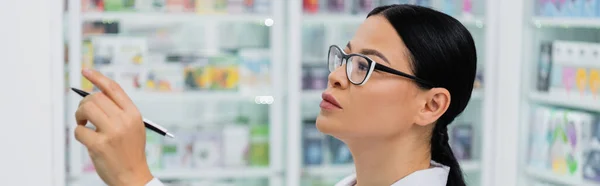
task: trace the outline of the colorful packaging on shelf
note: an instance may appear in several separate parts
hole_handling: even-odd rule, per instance
[[[543,171],[549,170],[558,176],[563,176],[575,179],[581,179],[584,175],[584,167],[587,163],[586,160],[590,145],[595,141],[593,136],[593,124],[595,117],[591,114],[586,112],[546,107],[539,107],[535,109],[533,120],[530,127],[529,152],[529,166],[538,170]]]
[[[161,136],[153,132],[154,131],[147,130],[146,133],[146,145],[145,149],[147,162],[150,169],[153,170],[157,170],[161,169],[162,161],[161,163],[162,155],[162,140],[163,136]]]
[[[323,90],[327,88],[328,78],[329,72],[326,66],[317,66],[312,68],[311,67],[312,74],[313,76],[311,84],[311,88],[314,89],[319,90]]]
[[[180,13],[181,12],[187,12],[194,11],[194,0],[166,0],[166,10],[170,12]]]
[[[223,156],[221,147],[222,137],[221,132],[216,130],[201,130],[194,133],[194,140],[192,149],[193,163],[195,168],[206,168],[217,167],[222,165],[222,156]]]
[[[209,14],[222,13],[226,13],[227,11],[227,0],[196,0],[196,12],[199,14]]]
[[[169,92],[178,92],[183,91],[185,87],[183,69],[184,67],[178,64],[162,64],[164,65],[159,65],[147,67],[143,69],[140,74],[140,81],[144,90],[152,91]]]
[[[367,13],[374,9],[377,5],[376,0],[353,0],[354,4],[352,7],[352,13],[354,14],[358,14]]]
[[[542,91],[546,92],[549,90],[550,84],[550,76],[552,69],[552,43],[542,43],[541,45],[540,56],[540,60],[538,64],[537,84],[536,85],[538,91]]]
[[[237,167],[246,166],[248,163],[247,158],[249,147],[250,132],[248,126],[244,125],[226,125],[223,130],[223,156],[224,165],[228,167]]]
[[[449,15],[455,16],[457,13],[457,1],[455,0],[442,0],[442,12],[443,12]]]
[[[104,4],[105,11],[127,11],[134,10],[135,8],[135,0],[103,0]]]
[[[382,6],[385,5],[402,4],[410,4],[414,3],[412,1],[414,0],[380,0],[380,3]]]
[[[582,11],[581,16],[586,17],[596,17],[598,9],[597,9],[599,5],[597,0],[582,0],[582,6],[581,4]]]
[[[135,0],[135,10],[141,12],[153,12],[164,11],[165,9],[166,4],[166,0]]]
[[[121,67],[113,65],[109,65],[105,66],[97,66],[96,70],[117,82],[126,92],[130,91],[139,90],[142,88],[139,78],[140,73],[140,69],[135,67]]]
[[[82,46],[82,65],[81,63],[82,68],[93,68],[94,64],[94,56],[95,56],[94,52],[94,48],[91,41],[89,40],[84,40]],[[93,90],[94,85],[88,80],[84,77],[81,77],[81,81],[82,85],[81,86],[82,90],[89,92]]]
[[[583,171],[584,178],[593,182],[600,183],[600,118],[597,115],[595,123],[593,126],[592,134],[590,142],[586,147],[585,160],[584,164]]]
[[[351,5],[352,4],[348,2],[350,1],[340,0],[328,0],[327,8],[330,13],[347,13]]]
[[[138,65],[143,64],[144,58],[148,52],[147,44],[145,39],[140,37],[132,37],[110,36],[95,36],[91,38],[91,42],[94,48],[94,64],[97,65]]]
[[[592,182],[600,183],[600,150],[598,149],[593,149],[588,152],[585,158],[586,161],[584,165],[583,170],[584,178],[587,180],[594,181]]]
[[[258,124],[251,126],[250,142],[249,159],[249,164],[253,166],[269,166],[269,157],[270,153],[269,148],[269,124]]]
[[[415,0],[414,4],[419,6],[428,7],[432,7],[432,3],[431,1],[433,0]],[[469,0],[463,0],[466,1],[471,1]]]
[[[583,2],[588,0],[572,0],[567,2],[571,4],[566,5],[569,7],[569,16],[574,17],[582,17],[584,12],[584,8],[585,2]]]
[[[326,46],[325,31],[325,26],[321,24],[316,24],[312,25],[308,24],[302,27],[302,37],[307,41],[309,38],[311,42],[307,42],[302,42],[302,56],[312,59],[324,59],[327,55],[327,51],[329,46]]]
[[[323,163],[324,157],[324,135],[317,130],[315,123],[317,121],[305,121],[303,125],[304,125],[303,130],[303,161],[304,165],[319,165]]]
[[[473,130],[471,125],[457,125],[452,128],[451,140],[451,147],[454,153],[454,154],[458,160],[469,160],[472,158]]]
[[[104,11],[104,4],[102,1],[90,0],[81,0],[81,8],[82,12],[100,12]],[[65,2],[65,6],[66,5],[69,3]]]
[[[462,12],[463,16],[468,17],[474,16],[473,15],[473,0],[463,0]]]
[[[541,16],[552,17],[561,16],[562,8],[562,6],[560,2],[558,1],[563,1],[564,3],[564,0],[539,0],[539,7],[540,5],[539,11],[539,15]]]
[[[172,129],[172,133],[177,136],[178,140],[167,138],[163,138],[162,156],[162,168],[166,170],[183,169],[182,163],[186,163],[181,161],[182,155],[185,151],[186,146],[177,144],[180,142],[189,142],[190,139],[186,139],[184,135],[184,138],[180,138],[179,129]],[[191,161],[188,160],[189,165],[191,166]],[[191,144],[188,149],[191,151]]]
[[[209,14],[214,13],[215,0],[196,0],[195,7],[196,9],[196,13],[201,14]]]
[[[239,89],[242,94],[247,94],[245,93],[254,94],[263,93],[267,94],[271,93],[271,75],[270,71],[271,67],[270,54],[270,50],[264,49],[244,49],[239,52],[239,56],[241,61],[239,68],[239,73],[240,78],[239,85]]]
[[[304,12],[311,13],[317,13],[319,10],[319,0],[303,0],[303,8]]]
[[[327,135],[326,140],[327,138],[327,145],[329,149],[330,156],[330,160],[332,164],[347,164],[352,163],[353,159],[350,151],[346,145],[341,141],[331,136]]]
[[[483,87],[484,79],[484,70],[478,70],[476,74],[474,85],[473,89],[479,89]]]
[[[314,78],[312,74],[312,71],[307,67],[303,67],[302,70],[302,90],[312,90],[312,86],[311,86],[313,81],[312,79]]]
[[[271,10],[271,0],[254,0],[254,6],[252,10],[253,13],[265,14],[269,14]]]
[[[597,99],[599,93],[600,87],[600,69],[597,69],[593,68],[595,69],[590,69],[589,74],[589,88],[592,95],[593,99]]]
[[[228,0],[227,5],[227,9],[228,13],[233,14],[239,14],[244,12],[245,11],[244,0]]]
[[[196,131],[188,129],[182,129],[184,130],[179,130],[178,134],[174,134],[178,137],[177,144],[177,151],[176,156],[177,158],[175,162],[177,164],[173,167],[176,169],[187,169],[194,168],[195,153],[194,148],[196,140],[195,139],[196,135]]]
[[[552,44],[552,64],[549,88],[550,93],[556,94],[562,96],[590,99],[594,99],[598,96],[599,76],[596,62],[600,60],[600,45],[596,43],[592,43],[565,41],[554,41]]]
[[[548,159],[549,157],[549,147],[548,138],[550,129],[550,125],[552,114],[557,114],[549,108],[543,107],[539,107],[534,110],[534,114],[532,118],[529,131],[529,147],[528,164],[532,167],[541,170],[546,170],[550,168]]]
[[[212,83],[212,76],[210,72],[211,69],[209,67],[208,61],[204,61],[202,62],[192,63],[187,65],[184,69],[184,77],[185,89],[190,90],[205,90],[210,88]]]
[[[560,114],[555,114],[551,120],[555,121],[551,123],[550,159],[552,171],[557,174],[577,178],[582,178],[583,157],[584,149],[590,139],[591,130],[593,120],[593,116],[587,113],[576,111],[562,110]]]
[[[213,90],[238,90],[239,84],[239,60],[237,57],[224,55],[222,56],[216,56],[210,58],[210,74],[211,72],[213,83],[212,81],[211,88]]]

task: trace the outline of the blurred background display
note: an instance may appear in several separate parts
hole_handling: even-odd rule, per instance
[[[465,111],[449,126],[450,144],[461,165],[469,186],[483,186],[493,178],[497,181],[504,179],[493,177],[494,164],[490,164],[499,152],[517,153],[519,162],[501,162],[517,165],[518,186],[553,185],[600,185],[600,55],[600,2],[596,0],[540,0],[510,1],[515,5],[498,7],[499,2],[487,0],[196,0],[64,0],[64,61],[65,83],[65,155],[68,185],[104,185],[96,174],[85,148],[71,135],[75,125],[72,114],[81,98],[70,93],[69,87],[78,87],[87,91],[97,91],[79,72],[83,68],[93,68],[116,80],[132,98],[144,116],[169,129],[178,139],[164,138],[148,130],[146,153],[149,165],[154,175],[170,186],[229,186],[246,185],[330,186],[354,172],[353,160],[349,150],[342,142],[317,130],[315,124],[322,92],[328,87],[327,50],[330,45],[345,46],[371,10],[379,6],[393,4],[415,4],[439,10],[452,16],[464,24],[475,39],[478,57],[477,73],[471,99]],[[519,139],[515,149],[498,149],[489,139]],[[502,47],[519,47],[518,62],[502,61],[503,57],[514,55]],[[511,6],[525,11],[514,18],[503,17]],[[517,97],[506,94],[509,90],[503,88],[514,84],[520,87]],[[518,73],[516,82],[507,83],[498,78]],[[508,125],[517,126],[517,130],[504,133],[494,130]],[[518,107],[505,108],[497,106],[516,99]],[[515,27],[519,34],[500,32],[504,27]],[[520,111],[517,117],[500,112],[499,109]],[[521,43],[504,44],[500,41],[522,38]],[[516,68],[498,68],[507,63],[519,63]],[[518,122],[503,123],[507,117]]]

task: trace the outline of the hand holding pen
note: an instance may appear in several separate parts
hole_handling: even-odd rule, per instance
[[[96,71],[86,69],[82,71],[82,75],[102,91],[84,97],[80,103],[75,115],[77,122],[77,126],[75,129],[75,136],[77,140],[87,147],[96,170],[101,179],[108,185],[144,185],[153,178],[148,167],[145,154],[146,132],[143,119],[140,113],[132,101],[117,83]],[[88,121],[96,127],[96,130],[85,127]]]

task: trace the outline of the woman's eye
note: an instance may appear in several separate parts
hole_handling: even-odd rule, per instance
[[[362,71],[367,71],[369,69],[367,64],[363,62],[361,62],[360,64],[359,62],[358,69]]]

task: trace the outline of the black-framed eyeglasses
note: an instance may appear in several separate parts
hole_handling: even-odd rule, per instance
[[[364,55],[360,54],[347,54],[341,49],[336,45],[331,45],[329,49],[327,62],[329,71],[332,72],[343,65],[344,61],[346,64],[346,73],[348,80],[352,83],[356,85],[363,85],[367,82],[371,75],[374,70],[378,70],[407,78],[429,87],[431,88],[436,87],[432,84],[415,76],[402,72],[396,70],[381,64],[376,63],[375,61]]]

